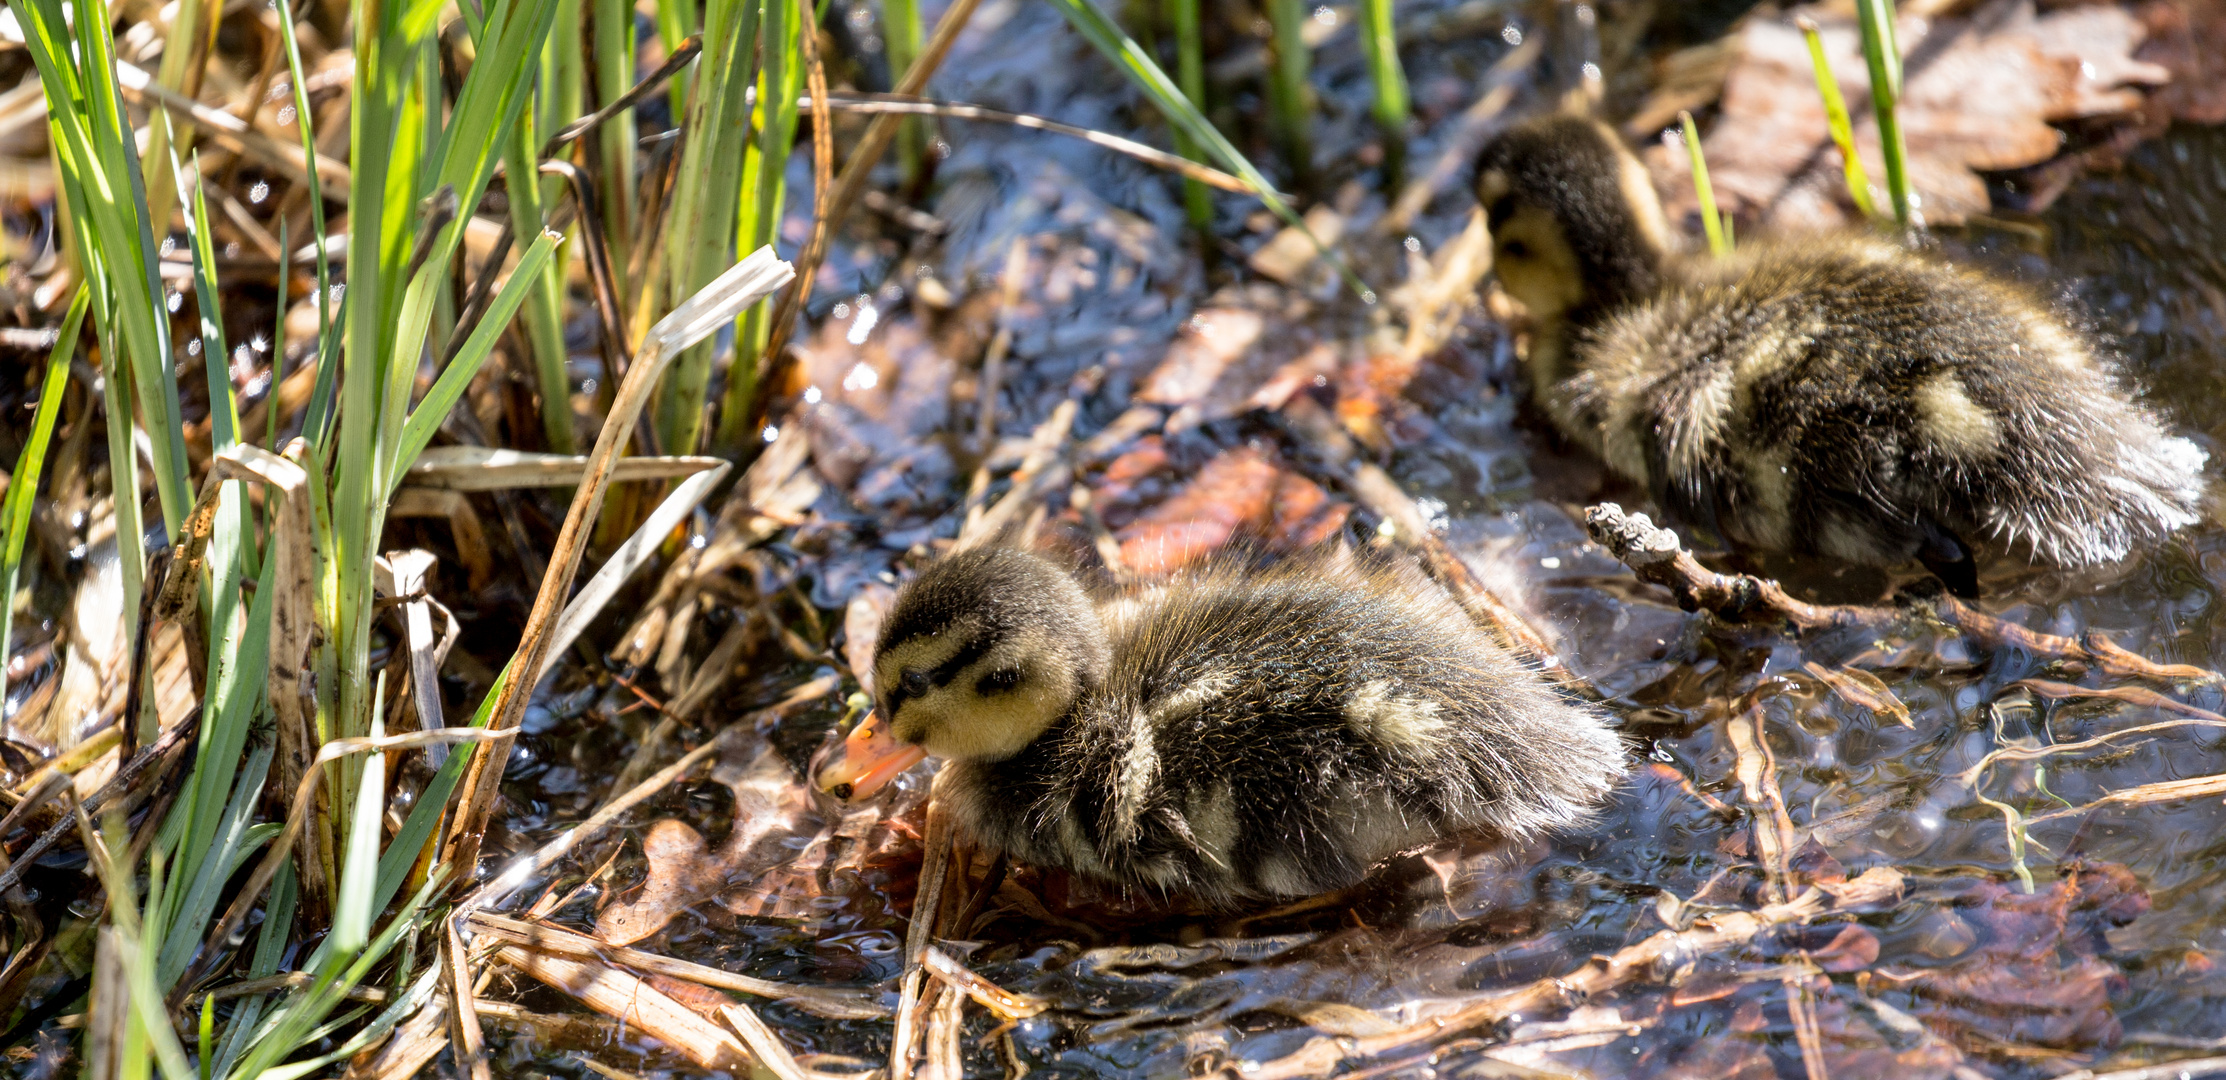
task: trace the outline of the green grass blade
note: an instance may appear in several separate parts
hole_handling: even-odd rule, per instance
[[[760,138],[745,151],[741,203],[738,209],[734,256],[738,258],[776,241],[786,196],[785,172],[799,117],[797,102],[805,81],[799,34],[803,31],[796,0],[766,0],[761,18],[761,44],[756,127]],[[747,429],[763,347],[770,334],[769,313],[764,306],[753,306],[738,323],[734,359],[730,367],[715,445],[725,450],[748,444],[751,434]]]
[[[690,223],[668,258],[667,309],[681,304],[735,263],[736,218],[740,203],[733,190],[745,159],[750,108],[745,99],[757,76],[754,63],[759,7],[757,0],[713,0],[705,8],[704,51],[696,63],[697,77],[685,126],[690,135],[682,149],[670,221]],[[659,386],[654,423],[664,453],[691,454],[700,443],[712,360],[710,345],[693,348],[672,362]]]
[[[1679,114],[1684,143],[1689,156],[1695,190],[1702,222],[1712,256],[1719,258],[1727,256],[1731,250],[1724,224],[1714,198],[1713,191],[1695,122],[1689,112],[1681,110]]]
[[[544,440],[551,453],[577,453],[566,346],[562,321],[563,283],[552,264],[543,268],[526,297],[525,334],[539,386]],[[539,236],[546,229],[542,186],[538,183],[537,134],[530,114],[521,117],[505,156],[512,227],[516,236]],[[494,273],[499,267],[488,267],[482,273]],[[499,328],[507,324],[507,318],[494,324]]]
[[[370,906],[378,858],[385,793],[385,754],[376,752],[363,755],[364,764],[344,854],[340,884],[331,928],[332,949],[341,954],[354,954],[367,942],[373,911]],[[370,733],[373,738],[382,737],[386,679],[381,673],[374,694]]]
[[[892,83],[911,67],[920,50],[923,34],[923,24],[916,0],[883,0],[882,20],[889,74]],[[917,181],[922,164],[925,146],[925,127],[921,119],[906,119],[898,128],[897,149],[903,181],[909,186]],[[776,5],[786,0],[772,0]]]
[[[1855,145],[1850,115],[1830,66],[1819,30],[1814,22],[1804,17],[1797,21],[1806,41],[1819,94],[1826,111],[1829,131],[1843,159],[1845,177],[1850,195],[1860,214],[1867,219],[1877,217],[1877,212],[1866,173]]]
[[[1305,25],[1311,17],[1313,5],[1303,0],[1264,0],[1271,31],[1270,65],[1266,76],[1272,130],[1293,176],[1304,178],[1312,175],[1310,128],[1312,108],[1310,81],[1311,51],[1303,39]]]
[[[606,241],[613,255],[612,271],[619,297],[634,295],[628,276],[628,254],[634,249],[633,218],[638,200],[636,127],[634,112],[628,108],[605,121],[598,135],[600,203]],[[599,108],[607,105],[634,87],[637,38],[633,5],[623,0],[594,0],[594,35],[592,44]]]
[[[1321,243],[1260,172],[1200,112],[1188,97],[1175,86],[1146,52],[1088,0],[1052,0],[1072,26],[1117,67],[1154,103],[1176,128],[1206,150],[1222,168],[1244,179],[1278,218],[1303,231],[1314,242],[1318,252],[1365,303],[1374,303],[1377,295],[1356,277],[1344,259]]]
[[[389,497],[467,388],[492,351],[503,330],[531,293],[539,288],[560,238],[544,232],[527,250],[508,279],[497,292],[486,313],[457,354],[406,420],[392,463],[385,472],[393,480],[388,489]]]
[[[1174,38],[1179,87],[1186,99],[1194,103],[1204,103],[1205,88],[1199,8],[1199,0],[1164,0],[1164,15]],[[1211,228],[1213,214],[1212,197],[1206,185],[1194,179],[1186,178],[1183,183],[1186,212],[1193,227],[1203,233]],[[1207,160],[1198,144],[1178,125],[1174,133],[1177,152],[1187,159],[1203,163]]]
[[[1916,224],[1915,199],[1906,164],[1906,150],[1897,112],[1902,88],[1902,65],[1894,28],[1892,0],[1857,0],[1858,21],[1871,82],[1871,95],[1885,163],[1888,189],[1897,222],[1905,229]]]
[[[1372,113],[1386,140],[1386,158],[1390,175],[1397,177],[1404,155],[1405,134],[1411,109],[1408,85],[1398,53],[1393,0],[1360,0],[1360,14],[1362,45],[1373,88]]]
[[[0,511],[0,527],[5,529],[5,550],[0,555],[0,692],[5,690],[5,663],[11,638],[14,597],[36,491],[66,388],[70,366],[91,296],[89,287],[81,283],[72,301],[58,338],[50,352],[26,446],[15,464]],[[88,414],[79,423],[91,422]]]
[[[212,452],[221,453],[239,442],[239,417],[234,389],[229,376],[229,355],[222,331],[221,298],[215,273],[215,258],[204,191],[199,182],[199,167],[196,155],[192,190],[187,191],[185,171],[172,162],[172,170],[178,178],[179,207],[188,209],[188,226],[205,375],[209,392]]]
[[[314,361],[318,367],[303,433],[313,444],[324,444],[338,362],[333,331],[334,318],[323,199],[317,196],[317,158],[312,118],[290,0],[275,0],[281,40],[287,63],[297,128],[311,181],[307,200],[311,211],[318,294],[319,333]],[[277,315],[282,328],[285,311],[283,302]],[[275,355],[283,359],[282,343]],[[273,341],[284,342],[282,334]],[[270,410],[275,424],[275,408]]]
[[[242,851],[249,850],[247,838],[256,804],[260,801],[274,747],[266,742],[251,751],[207,849],[187,853],[176,865],[193,875],[183,890],[178,915],[161,926],[160,950],[156,962],[157,981],[166,986],[175,983],[206,936],[210,919]]]

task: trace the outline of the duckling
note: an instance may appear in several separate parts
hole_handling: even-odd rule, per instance
[[[871,663],[878,707],[819,771],[817,786],[847,800],[868,796],[927,754],[945,759],[935,796],[971,840],[1030,863],[1220,906],[1313,895],[1354,885],[1386,859],[1460,833],[1523,840],[1584,821],[1625,769],[1625,752],[1604,714],[1562,696],[1485,634],[1440,591],[1401,571],[1356,569],[1349,557],[1306,556],[1263,571],[1224,566],[1094,602],[1070,571],[1033,552],[982,547],[941,558],[899,591]]]
[[[1561,115],[1513,127],[1480,154],[1476,189],[1494,237],[1494,269],[1504,290],[1528,309],[1534,335],[1524,367],[1534,393],[1559,428],[1688,524],[1709,528],[1738,549],[1831,557],[1886,568],[1919,559],[1960,596],[1977,593],[1976,547],[2066,569],[2112,563],[2198,519],[2206,453],[2131,399],[2099,344],[2016,284],[1874,239],[1848,235],[1745,247],[1731,258],[1678,258],[1646,171],[1610,130],[1595,122]]]

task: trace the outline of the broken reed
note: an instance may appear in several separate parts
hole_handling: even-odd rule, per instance
[[[1858,211],[1866,221],[1878,215],[1868,179],[1855,145],[1850,116],[1827,57],[1819,30],[1815,22],[1804,15],[1795,20],[1806,41],[1819,94],[1826,112],[1829,132],[1842,157],[1845,179],[1851,197]]]
[[[1871,97],[1885,163],[1887,184],[1897,223],[1905,230],[1916,226],[1915,199],[1907,172],[1905,143],[1896,112],[1902,89],[1902,66],[1896,38],[1892,0],[1857,0],[1857,17],[1870,78]]]
[[[1714,200],[1713,191],[1696,125],[1689,112],[1681,110],[1679,114],[1683,142],[1689,158],[1700,216],[1711,255],[1720,259],[1730,254],[1732,246],[1728,220],[1723,219]]]

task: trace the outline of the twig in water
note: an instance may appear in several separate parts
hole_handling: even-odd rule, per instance
[[[2041,633],[1980,611],[1948,595],[1911,603],[1911,610],[1859,605],[1816,605],[1794,599],[1775,581],[1744,574],[1721,574],[1701,566],[1670,530],[1657,528],[1644,513],[1627,513],[1615,503],[1602,503],[1586,510],[1588,533],[1641,580],[1670,589],[1682,609],[1703,612],[1729,625],[1787,622],[1800,631],[1855,629],[1883,635],[1907,624],[1912,615],[1926,615],[1959,632],[1983,649],[2018,648],[2041,659],[2090,665],[2112,675],[2166,681],[2220,682],[2219,673],[2190,665],[2160,664],[2135,654],[2091,630],[2079,639]]]
[[[922,953],[923,964],[930,973],[950,987],[972,998],[1004,1022],[1039,1015],[1048,1010],[1049,1005],[1041,1000],[1005,990],[967,968],[956,959],[930,945]]]
[[[1571,973],[1541,979],[1516,990],[1486,998],[1449,1013],[1377,1035],[1362,1037],[1316,1037],[1292,1054],[1268,1061],[1231,1063],[1222,1071],[1238,1080],[1293,1080],[1332,1075],[1341,1065],[1433,1045],[1467,1031],[1503,1022],[1515,1015],[1530,1017],[1561,1011],[1619,987],[1651,981],[1687,958],[1708,955],[1748,942],[1775,926],[1809,919],[1828,910],[1823,891],[1811,888],[1789,901],[1755,910],[1709,914],[1688,930],[1664,930],[1608,956],[1596,956]],[[1875,867],[1840,888],[1837,907],[1850,908],[1898,894],[1903,878],[1891,868]]]

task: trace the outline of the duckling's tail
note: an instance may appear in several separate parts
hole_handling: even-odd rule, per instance
[[[2200,519],[2207,452],[2188,439],[2166,434],[2150,415],[2136,406],[2117,415],[2051,432],[2030,450],[2012,482],[2027,491],[1996,500],[1985,512],[1985,525],[2000,540],[2029,546],[2037,560],[2068,568],[2114,563]]]

